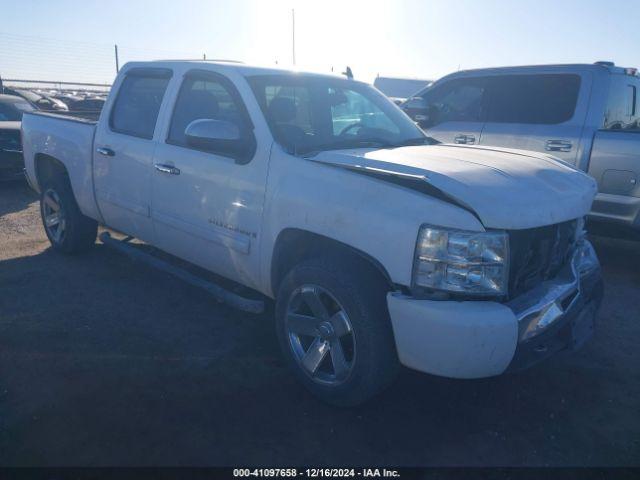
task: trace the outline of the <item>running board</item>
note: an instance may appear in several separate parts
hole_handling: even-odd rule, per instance
[[[265,301],[245,298],[214,283],[203,279],[191,273],[186,270],[175,266],[148,253],[142,251],[128,244],[132,237],[128,237],[123,240],[114,239],[108,232],[103,232],[99,237],[103,244],[129,256],[132,260],[142,262],[157,269],[170,274],[194,286],[204,290],[211,294],[215,299],[230,306],[246,312],[258,314],[263,313],[265,308]]]

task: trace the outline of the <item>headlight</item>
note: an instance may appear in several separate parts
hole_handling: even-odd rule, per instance
[[[476,295],[503,295],[507,293],[509,261],[507,232],[470,232],[422,226],[418,236],[413,274],[414,286],[449,292],[466,293]]]

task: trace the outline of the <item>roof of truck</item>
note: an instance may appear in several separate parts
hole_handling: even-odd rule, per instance
[[[186,63],[190,66],[200,66],[204,67],[214,65],[226,69],[236,71],[244,76],[268,75],[287,74],[301,74],[332,78],[346,78],[342,75],[337,73],[325,73],[313,72],[281,67],[250,65],[240,62],[232,60],[203,60],[205,59],[191,60],[189,59],[183,60],[170,59],[172,60],[163,60],[132,62],[128,62],[123,68],[147,67],[174,68],[182,68]]]
[[[592,64],[582,63],[568,64],[551,64],[531,65],[513,66],[495,67],[461,70],[449,75],[487,73],[500,73],[527,70],[538,70],[536,71],[561,69],[582,70],[608,71],[611,73],[623,74],[628,73],[628,70],[636,70],[634,69],[614,65],[613,62],[597,62]]]

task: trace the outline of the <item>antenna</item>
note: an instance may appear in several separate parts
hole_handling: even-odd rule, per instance
[[[292,57],[293,65],[296,65],[295,41],[295,9],[292,9]]]

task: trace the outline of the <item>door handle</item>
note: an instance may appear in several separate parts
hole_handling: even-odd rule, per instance
[[[570,141],[558,140],[546,140],[545,150],[550,151],[569,152],[572,148],[572,144]]]
[[[177,168],[173,166],[164,164],[155,164],[154,166],[156,170],[161,171],[159,172],[175,175],[179,175],[181,171]]]
[[[474,144],[475,142],[475,136],[471,135],[460,134],[455,137],[454,138],[454,142],[457,144]]]
[[[97,149],[96,147],[96,152],[102,155],[111,157],[115,156],[115,152],[111,149],[107,147],[98,147]]]

